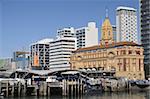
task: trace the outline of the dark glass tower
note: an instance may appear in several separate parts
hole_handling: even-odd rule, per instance
[[[150,77],[150,0],[142,0],[140,1],[141,3],[141,41],[144,48],[144,64],[146,73],[146,77]]]

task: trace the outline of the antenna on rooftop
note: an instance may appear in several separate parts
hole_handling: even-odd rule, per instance
[[[27,51],[26,50],[25,46],[23,46],[22,49],[23,52]]]

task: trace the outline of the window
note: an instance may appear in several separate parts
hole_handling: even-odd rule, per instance
[[[123,59],[123,71],[126,71],[126,59]]]
[[[122,50],[121,53],[121,55],[125,55],[126,54],[125,50]]]
[[[141,62],[139,58],[139,71],[141,71]]]
[[[132,51],[130,49],[129,54],[132,54]]]
[[[139,55],[140,55],[140,51],[136,51],[136,54]]]
[[[119,51],[117,51],[117,55],[119,55]]]
[[[108,33],[110,37],[110,30]]]

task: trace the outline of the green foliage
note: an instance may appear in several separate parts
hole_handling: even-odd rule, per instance
[[[3,68],[5,63],[6,62],[2,59],[0,59],[0,68]]]

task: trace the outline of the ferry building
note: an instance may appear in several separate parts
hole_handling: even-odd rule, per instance
[[[141,45],[131,42],[114,42],[113,39],[113,33],[112,26],[110,22],[108,17],[107,16],[102,26],[101,33],[101,40],[99,45],[77,49],[71,56],[70,62],[71,64],[71,69],[75,70],[82,69],[94,68],[99,69],[97,68],[107,71],[116,71],[116,76],[119,77],[126,77],[129,79],[144,79],[144,68],[143,61],[144,57],[143,53],[143,49]]]

